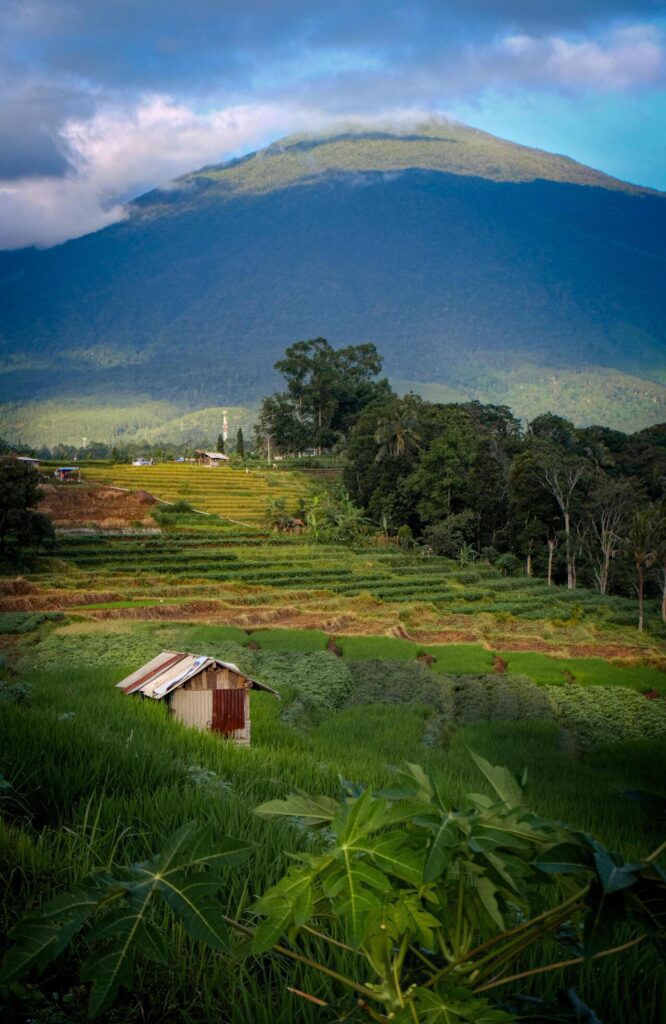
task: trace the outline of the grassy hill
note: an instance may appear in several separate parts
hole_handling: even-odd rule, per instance
[[[384,355],[387,374],[420,387],[443,386],[460,395],[512,402],[518,415],[532,416],[565,399],[578,423],[602,420],[623,429],[638,429],[664,418],[666,305],[662,284],[665,271],[666,197],[608,177],[565,158],[517,146],[461,126],[429,122],[408,132],[350,130],[339,135],[290,138],[222,167],[205,168],[132,203],[127,221],[49,250],[0,253],[0,399],[13,404],[1,420],[23,417],[19,405],[32,400],[31,414],[43,422],[39,440],[47,440],[47,402],[68,400],[72,414],[89,410],[89,437],[109,438],[118,425],[97,417],[90,404],[128,410],[118,426],[133,431],[133,407],[165,402],[178,411],[250,405],[277,384],[272,365],[289,342],[321,334],[336,344],[373,340]],[[145,427],[167,430],[162,406]]]

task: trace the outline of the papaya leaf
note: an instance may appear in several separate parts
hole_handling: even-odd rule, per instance
[[[524,801],[522,790],[510,771],[506,767],[492,765],[486,760],[472,751],[468,752],[480,770],[502,801],[512,808],[522,805]]]
[[[302,820],[303,824],[314,829],[329,825],[339,811],[341,805],[331,798],[323,795],[312,797],[302,793],[293,793],[283,801],[278,799],[266,802],[255,808],[255,812],[258,816],[266,819],[296,817]]]
[[[90,988],[88,1009],[91,1017],[96,1017],[111,1005],[119,988],[131,989],[133,977],[135,950],[131,943],[131,939],[128,935],[125,939],[92,953],[82,966],[80,974],[82,981],[92,983]]]
[[[374,891],[389,892],[392,886],[386,875],[362,860],[353,858],[347,850],[342,850],[340,859],[335,870],[322,880],[325,895],[333,902],[333,910],[340,918],[352,945],[358,946],[363,938],[365,927],[365,917],[369,911],[381,904]]]
[[[230,949],[228,929],[222,918],[222,911],[219,904],[209,901],[208,897],[220,889],[222,883],[218,880],[208,883],[200,878],[198,873],[193,877],[184,873],[171,875],[168,879],[160,879],[158,884],[160,893],[167,904],[179,919],[190,937],[205,943],[218,951],[226,952]]]
[[[417,988],[411,996],[407,1004],[392,1018],[393,1024],[413,1024],[417,1021],[421,1024],[506,1024],[515,1020],[514,1016],[492,1006],[487,1000],[480,996],[475,996],[467,989],[456,987],[438,987],[434,989]]]
[[[497,888],[488,877],[481,877],[476,880],[474,890],[488,914],[501,931],[505,930],[506,926],[497,902],[496,895],[498,891]]]
[[[440,877],[452,861],[455,848],[459,844],[448,818],[440,822],[431,842],[423,871],[423,882],[429,883]]]
[[[287,929],[292,917],[292,903],[288,900],[276,900],[271,905],[270,912],[259,924],[254,933],[251,946],[252,952],[256,954],[267,952],[276,944]]]
[[[77,888],[70,893],[58,896],[15,926],[9,934],[14,943],[8,950],[4,958],[0,979],[5,984],[20,980],[35,968],[40,972],[67,947],[105,897],[104,892],[95,886]]]
[[[363,849],[368,853],[376,867],[387,874],[416,886],[420,885],[423,877],[423,865],[424,851],[415,846],[413,837],[411,843],[403,832],[384,832],[364,842]]]
[[[594,853],[594,860],[599,880],[606,894],[630,887],[636,883],[638,874],[643,868],[644,864],[630,864],[618,865],[609,852],[598,843],[594,841],[593,845]]]

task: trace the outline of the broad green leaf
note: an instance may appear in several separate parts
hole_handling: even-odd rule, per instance
[[[527,838],[522,834],[517,835],[513,829],[509,828],[501,828],[491,825],[487,825],[481,820],[477,827],[479,831],[476,832],[474,838],[478,841],[482,842],[484,849],[492,849],[496,847],[504,847],[521,851],[529,850],[531,845]]]
[[[369,911],[380,905],[380,901],[372,890],[387,892],[391,887],[389,879],[381,872],[367,863],[352,856],[348,850],[343,850],[335,871],[322,879],[324,892],[333,902],[333,910],[341,919],[349,940],[355,947],[361,943],[365,929],[365,917]]]
[[[429,801],[431,800],[433,793],[432,785],[431,781],[420,765],[407,763],[407,768],[409,773],[413,778],[418,786],[417,791],[419,798]]]
[[[255,813],[259,816],[266,819],[292,817],[300,818],[307,827],[318,828],[329,824],[339,811],[341,805],[331,798],[323,795],[316,797],[311,797],[306,794],[294,793],[284,800],[273,800],[264,803],[255,808]]]
[[[270,913],[260,922],[255,931],[251,946],[252,952],[256,954],[266,952],[272,948],[286,931],[291,920],[292,912],[292,901],[285,900],[281,902],[276,900],[272,906]]]
[[[434,835],[427,853],[427,857],[423,871],[423,881],[428,884],[440,877],[453,860],[453,852],[458,845],[458,839],[448,818],[441,822]]]
[[[467,989],[456,987],[438,987],[434,989],[417,988],[413,993],[408,1004],[392,1018],[393,1024],[470,1024],[505,1024],[516,1020],[513,1016],[495,1008],[481,996],[475,996]]]
[[[82,982],[92,982],[89,997],[89,1012],[91,1017],[96,1017],[110,1006],[120,986],[130,991],[132,985],[134,962],[134,950],[127,938],[91,955],[83,965],[80,974]]]
[[[173,876],[168,880],[164,879],[160,881],[159,889],[164,900],[182,922],[188,934],[193,938],[203,942],[215,949],[224,952],[229,951],[229,942],[228,929],[222,918],[222,909],[219,904],[207,901],[211,889],[196,877],[190,884],[188,876]],[[219,883],[214,887],[219,891]]]
[[[605,892],[612,893],[631,886],[637,881],[637,874],[645,867],[643,863],[618,865],[608,851],[595,841],[594,846],[594,860],[599,879]]]
[[[423,868],[424,850],[414,846],[414,835],[410,837],[411,843],[404,832],[384,832],[366,841],[363,848],[370,856],[374,864],[382,871],[390,875],[403,880],[415,886],[420,885],[423,877]]]
[[[80,887],[70,893],[59,896],[16,925],[10,934],[14,943],[7,952],[4,958],[0,979],[5,985],[21,979],[34,967],[41,971],[66,948],[99,904],[104,892],[95,887],[86,888]]]
[[[152,921],[144,920],[142,924],[138,938],[142,954],[149,959],[164,965],[168,964],[168,953],[166,941],[163,932]]]
[[[475,882],[475,890],[479,897],[486,911],[501,931],[505,930],[506,926],[497,902],[496,895],[498,891],[496,887],[488,877],[480,877]]]
[[[333,821],[333,828],[337,835],[340,846],[351,846],[357,843],[362,839],[383,828],[390,822],[391,806],[383,799],[375,796],[368,789],[357,799],[346,803]]]
[[[523,804],[523,794],[519,785],[509,770],[501,766],[494,766],[480,756],[470,750],[470,755],[480,770],[502,801],[512,808]]]

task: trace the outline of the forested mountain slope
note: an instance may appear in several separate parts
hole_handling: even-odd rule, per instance
[[[520,416],[552,408],[583,423],[601,420],[629,431],[666,418],[666,321],[666,197],[608,177],[565,158],[517,146],[462,126],[431,122],[406,133],[353,130],[337,136],[288,139],[222,167],[206,168],[135,201],[126,221],[46,251],[0,252],[0,402],[91,396],[123,406],[145,399],[168,400],[183,409],[250,403],[274,387],[273,363],[291,340],[321,335],[336,343],[374,342],[385,357],[385,372],[408,387],[444,386],[442,394],[509,402]]]

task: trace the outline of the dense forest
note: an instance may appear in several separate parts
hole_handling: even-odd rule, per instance
[[[507,407],[474,402],[440,405],[410,394],[399,398],[380,375],[382,359],[372,344],[335,349],[321,338],[294,343],[276,366],[285,379],[285,390],[264,400],[258,434],[287,454],[301,450],[336,451],[344,454],[343,481],[349,500],[368,517],[355,516],[360,530],[368,521],[408,546],[418,541],[431,551],[470,562],[480,558],[496,563],[507,573],[539,574],[573,588],[580,584],[608,593],[659,592],[666,601],[666,562],[664,486],[666,479],[666,425],[657,425],[630,436],[603,426],[578,427],[554,413],[543,414],[524,426]]]

